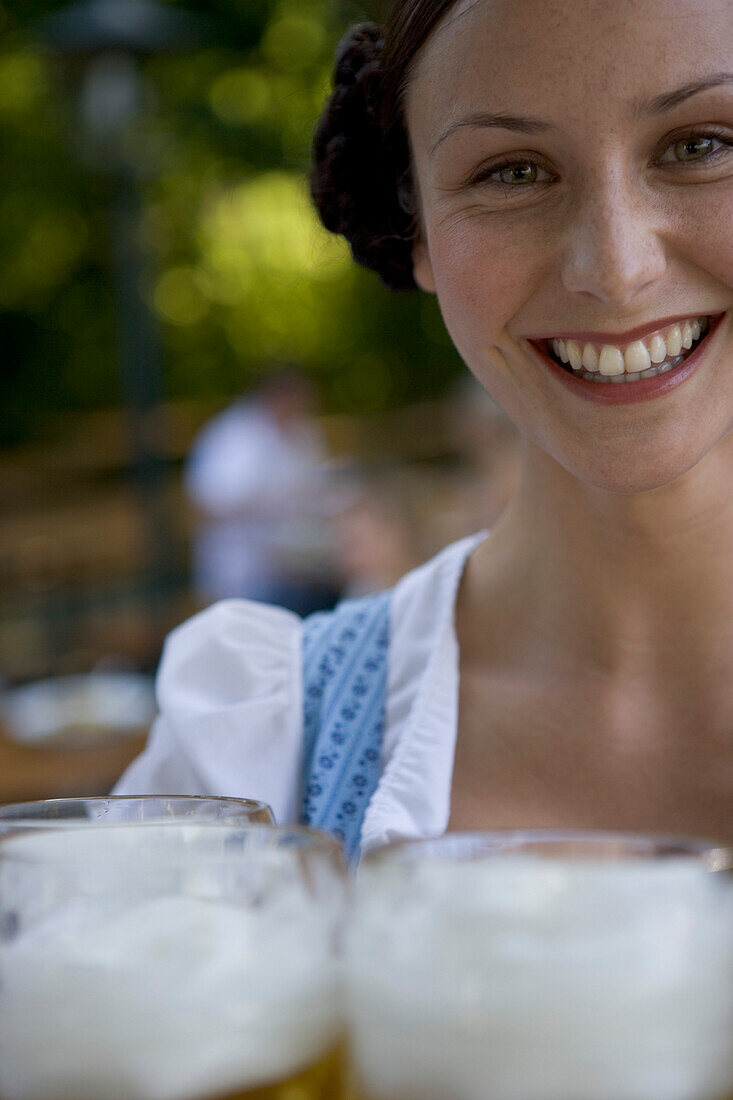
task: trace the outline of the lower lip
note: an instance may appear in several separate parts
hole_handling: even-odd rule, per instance
[[[578,395],[598,404],[617,405],[638,402],[662,396],[680,385],[691,376],[702,362],[712,341],[715,332],[725,314],[710,319],[710,326],[706,337],[679,366],[655,377],[630,382],[616,383],[596,383],[575,376],[561,367],[538,345],[529,341],[531,348],[542,362],[561,383]]]

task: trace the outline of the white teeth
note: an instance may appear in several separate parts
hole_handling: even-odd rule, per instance
[[[628,345],[623,353],[616,345],[606,344],[599,350],[591,343],[580,344],[577,340],[555,337],[550,342],[550,346],[556,357],[583,378],[598,382],[632,382],[638,379],[654,377],[679,365],[685,357],[680,352],[691,348],[709,329],[709,320],[705,315],[672,326],[664,336],[660,333],[654,333],[647,341],[637,340]]]
[[[604,345],[601,351],[599,359],[599,369],[601,374],[608,377],[622,375],[625,369],[624,362],[624,358],[621,352],[617,347],[610,345]]]
[[[568,363],[569,359],[566,342],[563,339],[557,338],[552,341],[554,351],[557,357],[564,363]]]
[[[667,348],[665,340],[659,334],[655,334],[650,341],[649,350],[651,362],[657,364],[663,362],[667,355]]]
[[[640,373],[650,367],[651,363],[650,353],[643,341],[637,340],[628,346],[624,354],[625,371],[629,373]]]
[[[571,366],[574,370],[580,370],[582,365],[582,351],[579,345],[574,340],[568,340],[566,345],[568,358]]]
[[[667,352],[668,356],[675,356],[681,353],[682,345],[682,335],[680,326],[676,325],[668,332],[666,339]]]
[[[589,372],[598,372],[599,368],[599,359],[598,354],[593,344],[587,343],[583,349],[582,366]]]

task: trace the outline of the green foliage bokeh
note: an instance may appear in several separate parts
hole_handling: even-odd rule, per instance
[[[348,22],[367,14],[347,1],[339,5],[330,0],[169,0],[171,7],[205,16],[211,31],[195,53],[156,55],[143,68],[156,97],[136,137],[136,157],[143,160],[143,233],[148,261],[140,289],[157,321],[161,333],[166,398],[223,399],[246,388],[273,361],[301,362],[317,382],[327,411],[368,412],[441,394],[460,368],[433,299],[421,294],[396,295],[352,262],[347,245],[321,228],[308,197],[307,167],[314,124],[329,87],[333,49]],[[109,181],[76,152],[79,125],[53,62],[38,45],[37,21],[67,5],[34,0],[0,2],[0,306],[0,330],[5,356],[0,445],[41,437],[59,412],[114,405],[120,398],[110,257]]]

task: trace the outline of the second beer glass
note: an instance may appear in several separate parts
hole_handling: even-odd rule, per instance
[[[733,890],[729,852],[700,844],[607,834],[496,834],[460,835],[394,845],[365,858],[357,879],[357,906],[346,950],[355,1075],[367,1100],[722,1100],[733,1096]]]

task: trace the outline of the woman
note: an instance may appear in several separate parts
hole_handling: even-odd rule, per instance
[[[598,827],[733,837],[733,499],[729,490],[733,461],[733,10],[728,0],[596,0],[398,0],[387,32],[371,25],[354,29],[339,49],[335,90],[317,134],[313,190],[326,225],[349,236],[355,256],[395,287],[437,294],[447,329],[468,366],[525,438],[523,469],[516,501],[490,536],[464,540],[400,582],[388,601],[389,647],[385,662],[384,730],[365,808],[352,798],[362,848],[392,837],[437,834],[449,829],[537,826]],[[302,767],[301,622],[271,608],[227,603],[178,630],[169,643],[159,682],[162,714],[147,752],[123,780],[121,790],[204,791],[269,798],[281,819],[298,816]],[[330,757],[306,752],[307,786],[319,793]],[[306,637],[306,708],[324,684],[309,687]]]

